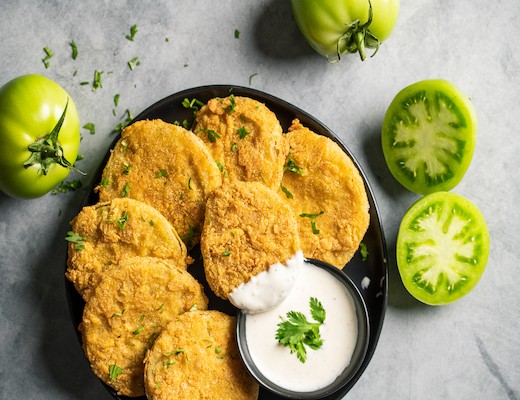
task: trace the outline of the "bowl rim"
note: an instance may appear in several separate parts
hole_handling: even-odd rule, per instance
[[[362,366],[368,350],[370,335],[370,322],[367,305],[359,289],[348,275],[340,269],[328,263],[321,260],[310,258],[304,258],[304,261],[322,269],[336,278],[346,288],[354,303],[356,312],[358,329],[358,336],[351,361],[340,375],[329,385],[313,391],[301,392],[290,390],[278,385],[267,378],[256,366],[253,358],[250,354],[247,343],[246,325],[247,313],[241,310],[237,311],[235,331],[236,341],[240,356],[249,373],[253,376],[260,386],[277,395],[283,398],[290,399],[321,399],[335,394],[350,383]]]

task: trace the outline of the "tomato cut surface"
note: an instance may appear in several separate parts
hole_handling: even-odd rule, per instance
[[[417,299],[426,304],[435,305],[447,304],[459,299],[471,291],[479,280],[486,266],[489,252],[489,235],[485,220],[481,212],[471,201],[457,194],[445,192],[438,192],[425,196],[416,202],[406,213],[401,223],[397,239],[397,262],[400,275],[406,289]]]
[[[416,193],[425,194],[453,189],[463,177],[471,161],[475,146],[477,126],[476,112],[472,103],[456,86],[446,80],[425,80],[410,85],[399,92],[390,105],[385,115],[382,130],[382,146],[385,159],[392,174],[404,187]]]

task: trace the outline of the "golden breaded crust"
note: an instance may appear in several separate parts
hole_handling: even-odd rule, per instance
[[[164,329],[146,357],[145,372],[145,382],[147,398],[151,400],[189,399],[194,400],[253,400],[258,398],[259,387],[247,371],[239,355],[235,337],[235,318],[217,311],[193,311],[181,315]]]
[[[100,279],[103,272],[109,264],[114,264],[127,257],[140,256],[148,256],[167,259],[172,266],[183,269],[187,269],[187,263],[191,261],[187,254],[187,249],[175,230],[165,217],[154,208],[145,203],[127,198],[123,198],[84,207],[71,223],[71,230],[82,238],[75,243],[70,242],[68,246],[68,256],[66,276],[74,285],[83,298],[87,299],[92,288],[96,286]]]
[[[263,103],[249,98],[231,95],[226,98],[212,99],[197,112],[193,132],[203,140],[210,150],[215,160],[222,165],[224,179],[261,182],[274,190],[278,187],[282,177],[285,159],[288,152],[288,146],[284,139],[281,126],[274,113],[269,110]]]
[[[94,290],[84,309],[83,318],[80,328],[82,334],[84,350],[94,372],[99,378],[112,387],[121,395],[132,396],[144,396],[144,360],[145,354],[164,327],[181,313],[189,311],[196,305],[196,309],[207,309],[207,300],[202,287],[187,271],[174,268],[164,260],[147,257],[136,257],[124,260],[120,265],[111,267],[104,272],[102,280]]]
[[[302,169],[301,174],[286,169],[281,183],[292,198],[280,188],[279,195],[292,209],[297,217],[301,247],[305,257],[319,259],[330,263],[341,269],[345,266],[357,250],[370,223],[368,199],[363,181],[358,170],[352,161],[335,142],[323,136],[318,135],[306,128],[295,119],[286,136],[291,148],[288,158],[289,164],[293,163]],[[314,219],[315,226],[314,232],[311,224]],[[300,216],[305,213],[309,216]]]
[[[217,296],[227,299],[230,292],[243,283],[278,262],[284,263],[299,250],[298,225],[290,207],[283,202],[276,192],[257,182],[242,182],[236,181],[225,184],[210,196],[207,203],[205,221],[201,238],[201,247],[206,278],[210,287]]]
[[[197,136],[182,127],[167,123],[161,120],[139,121],[124,129],[120,139],[114,148],[104,169],[102,183],[95,189],[99,192],[100,202],[119,197],[129,197],[149,203],[162,213],[172,224],[189,248],[198,242],[203,221],[205,204],[208,196],[215,188],[221,185],[222,179],[217,164],[204,144]]]

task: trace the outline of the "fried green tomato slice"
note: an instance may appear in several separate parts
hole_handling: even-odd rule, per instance
[[[288,146],[284,139],[281,126],[275,114],[267,108],[265,104],[253,99],[245,97],[231,95],[225,98],[218,98],[212,99],[197,112],[193,132],[204,141],[220,168],[224,179],[233,180],[261,182],[272,189],[276,189],[280,182],[283,171],[283,167],[288,150]]]
[[[399,229],[396,248],[398,268],[405,288],[417,299],[429,305],[441,305],[451,303],[468,294],[479,281],[485,269],[489,253],[489,235],[485,220],[479,209],[465,197],[450,192],[438,192],[424,196],[419,200],[406,212]]]
[[[116,390],[119,395],[136,397],[144,395],[144,359],[147,350],[151,348],[156,338],[165,327],[180,314],[196,308],[201,310],[207,308],[207,299],[203,292],[203,288],[187,271],[173,268],[166,261],[148,257],[136,257],[124,261],[120,264],[106,270],[101,281],[86,304],[80,329],[82,336],[84,350],[93,371],[101,380]]]
[[[102,176],[102,181],[96,189],[99,193],[100,201],[107,201],[114,198],[125,197],[147,202],[161,212],[171,223],[189,248],[198,243],[203,221],[205,205],[208,195],[217,187],[221,185],[221,174],[215,161],[202,141],[191,132],[181,127],[158,120],[139,121],[124,129],[120,139],[115,146],[105,167]]]
[[[368,199],[364,183],[359,171],[350,158],[335,142],[310,130],[302,125],[299,120],[295,119],[286,135],[291,150],[287,159],[284,175],[278,193],[287,205],[291,207],[298,223],[301,248],[305,257],[318,259],[331,263],[341,270],[356,252],[368,228],[370,220]]]
[[[476,113],[472,102],[453,83],[443,80],[424,80],[413,84],[400,91],[389,106],[384,119],[382,129],[382,146],[385,159],[392,174],[405,188],[416,193],[423,194],[451,190],[460,182],[469,166],[473,155],[476,140],[477,122]]]
[[[239,286],[278,262],[283,264],[300,250],[297,221],[291,210],[275,192],[259,182],[245,182],[235,181],[224,184],[210,195],[206,209],[205,222],[201,238],[201,248],[207,282],[214,293],[224,299],[228,299],[230,293]]]
[[[84,207],[71,222],[71,230],[66,238],[69,242],[66,277],[73,283],[76,289],[82,296],[86,300],[108,266],[126,258],[136,256],[149,256],[167,260],[172,267],[186,269],[191,260],[187,253],[186,247],[173,227],[161,213],[151,206],[143,202],[127,198],[116,198],[111,201]]]
[[[146,395],[151,400],[189,399],[194,400],[254,400],[258,398],[259,387],[247,370],[240,357],[236,343],[235,332],[235,318],[218,311],[194,311],[182,314],[164,329],[147,355],[145,363],[145,375]]]

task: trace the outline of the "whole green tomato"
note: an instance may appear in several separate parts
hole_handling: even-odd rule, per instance
[[[0,190],[10,196],[17,198],[35,198],[44,195],[67,177],[77,157],[80,141],[80,124],[77,110],[71,98],[59,84],[43,76],[34,74],[21,76],[12,80],[0,88]]]
[[[312,48],[332,62],[337,62],[344,53],[359,53],[363,61],[366,57],[366,48],[373,49],[376,53],[380,44],[389,37],[396,24],[400,5],[399,0],[291,0],[294,17],[300,29]]]

